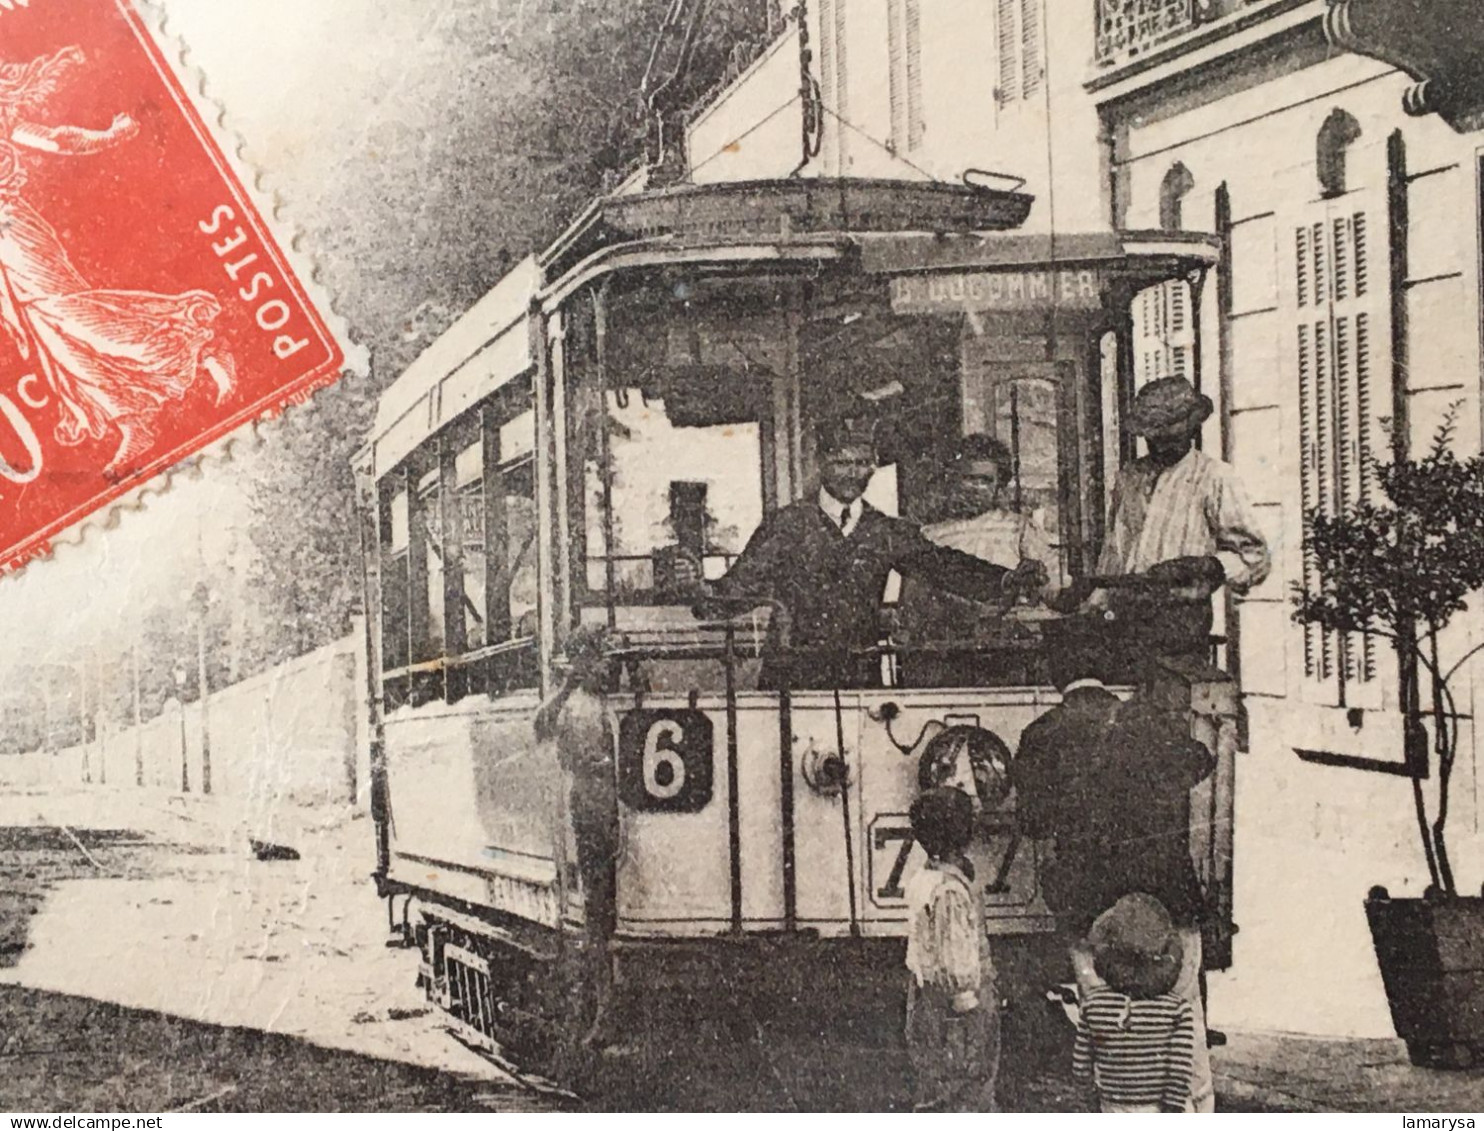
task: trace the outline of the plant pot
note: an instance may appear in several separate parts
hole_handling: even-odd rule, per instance
[[[1444,897],[1420,899],[1392,899],[1383,888],[1373,888],[1366,902],[1366,913],[1397,1036],[1405,1041],[1413,1065],[1437,1068],[1465,1068],[1484,1063],[1484,897]]]

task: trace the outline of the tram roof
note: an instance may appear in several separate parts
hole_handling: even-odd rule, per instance
[[[377,477],[388,472],[432,434],[486,396],[529,370],[534,365],[527,316],[535,299],[552,307],[586,282],[617,271],[671,263],[744,262],[853,256],[865,273],[1056,270],[1076,266],[1135,276],[1165,277],[1218,262],[1220,245],[1213,236],[1178,232],[1114,232],[1041,235],[1002,230],[1022,221],[1031,199],[1020,194],[952,186],[863,182],[762,182],[677,189],[612,197],[599,202],[544,255],[525,258],[435,341],[382,394],[371,440]]]
[[[372,436],[375,475],[381,476],[408,455],[434,431],[485,396],[531,367],[532,359],[527,317],[543,276],[535,256],[529,256],[511,269],[499,282],[435,339],[381,395]]]

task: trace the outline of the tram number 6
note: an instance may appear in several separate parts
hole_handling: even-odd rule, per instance
[[[619,793],[628,808],[647,811],[696,812],[707,806],[713,795],[713,729],[711,721],[703,712],[691,710],[639,709],[626,713],[619,724]]]
[[[683,792],[686,779],[684,762],[673,745],[684,738],[684,728],[673,719],[660,719],[653,723],[646,734],[642,758],[643,783],[646,794],[658,801],[669,801]]]

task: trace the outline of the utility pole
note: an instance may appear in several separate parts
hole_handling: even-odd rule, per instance
[[[209,690],[206,651],[206,630],[211,598],[204,549],[204,532],[201,511],[198,507],[196,514],[196,553],[199,578],[192,595],[196,614],[198,692],[201,738],[201,788],[203,794],[210,794],[212,789],[209,712]]]
[[[52,724],[51,689],[50,680],[46,667],[41,667],[42,692],[43,704],[43,722],[42,751],[55,753],[52,748]]]
[[[99,781],[101,785],[107,785],[107,753],[105,733],[105,725],[107,721],[107,711],[102,709],[107,678],[105,664],[100,660],[95,669],[93,721],[93,729],[99,764]]]
[[[80,658],[75,667],[78,683],[78,726],[79,748],[82,753],[82,773],[84,783],[92,784],[92,770],[91,761],[92,751],[88,723],[88,701],[87,664],[85,658]]]
[[[209,604],[209,591],[203,580],[196,588],[197,630],[198,698],[200,710],[201,748],[201,789],[203,794],[211,794],[212,788],[209,715],[208,711],[209,695],[206,649],[206,623]]]
[[[132,641],[130,651],[132,698],[136,787],[144,786],[144,772],[142,734],[142,718],[139,662],[137,641]]]
[[[184,690],[187,671],[182,664],[177,663],[173,670],[180,723],[181,785],[182,794],[191,793],[190,784],[186,716],[186,707],[184,697]]]

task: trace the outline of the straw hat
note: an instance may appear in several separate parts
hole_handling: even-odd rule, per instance
[[[1144,893],[1134,893],[1123,897],[1094,922],[1087,939],[1092,950],[1097,971],[1114,989],[1136,998],[1152,998],[1171,991],[1177,981],[1183,957],[1183,948],[1168,911],[1158,899]]]
[[[1210,398],[1196,392],[1188,380],[1181,377],[1166,377],[1151,382],[1140,389],[1134,399],[1129,418],[1130,427],[1138,435],[1167,432],[1179,428],[1192,432],[1211,416],[1214,407]]]

